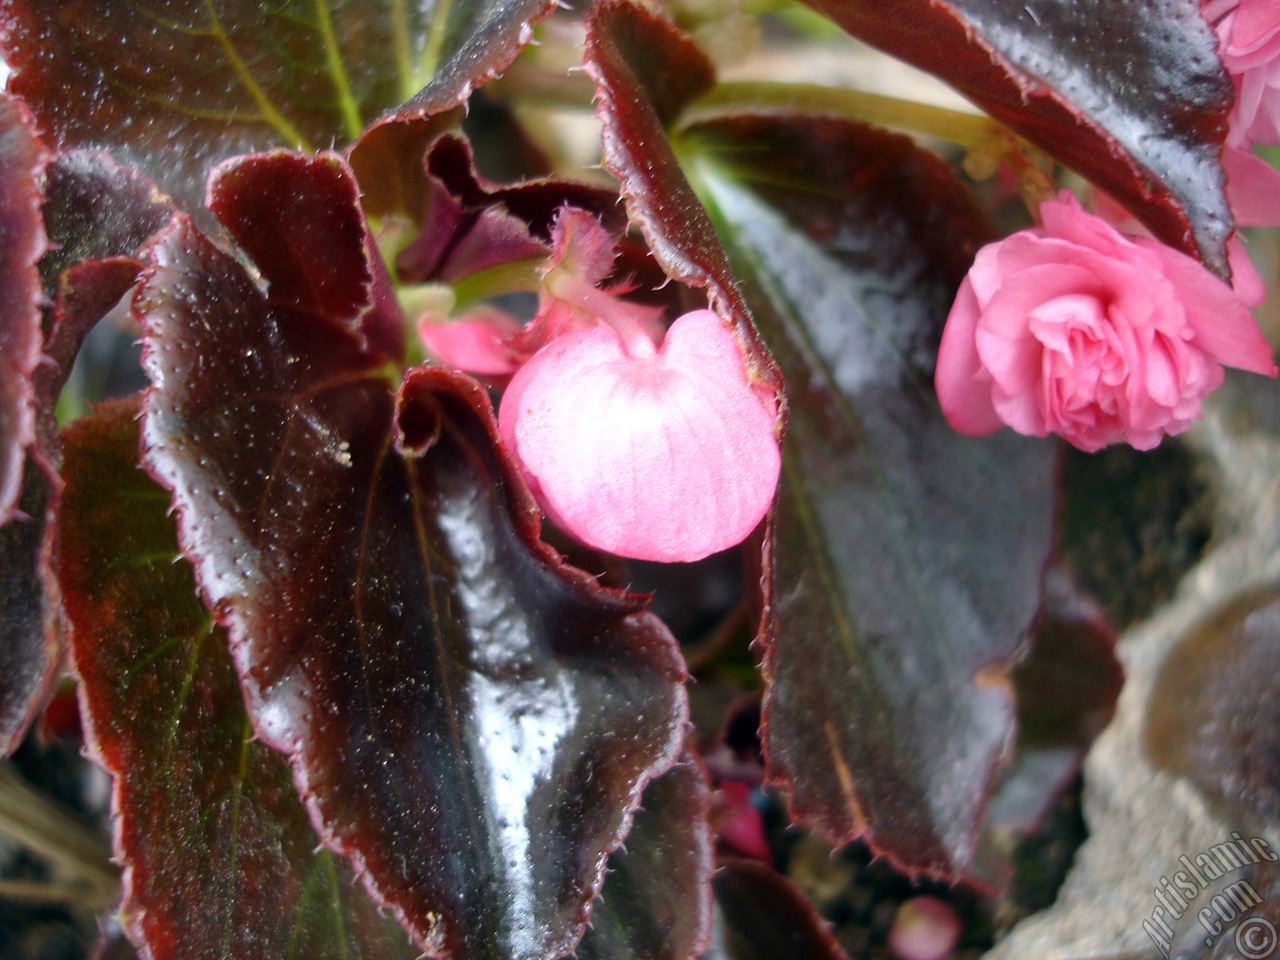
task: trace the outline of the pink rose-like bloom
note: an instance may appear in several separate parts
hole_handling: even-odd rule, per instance
[[[642,329],[604,324],[556,337],[518,370],[502,399],[499,411],[499,432],[524,473],[540,505],[553,521],[587,545],[632,558],[670,562],[696,560],[739,543],[755,528],[770,506],[779,476],[780,456],[774,428],[776,414],[751,385],[737,341],[722,319],[710,310],[697,310],[675,320],[659,347]]]
[[[943,333],[935,380],[942,411],[953,428],[968,435],[984,435],[1006,424],[1021,433],[1041,437],[1054,432],[1089,453],[1122,440],[1139,449],[1151,449],[1166,435],[1181,434],[1200,413],[1202,399],[1223,382],[1223,364],[1272,376],[1277,372],[1270,350],[1247,309],[1229,287],[1193,259],[1151,239],[1123,235],[1101,219],[1083,211],[1065,190],[1058,200],[1041,204],[1042,227],[1020,232],[980,250],[959,291]]]

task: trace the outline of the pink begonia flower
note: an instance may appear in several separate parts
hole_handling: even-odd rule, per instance
[[[419,333],[430,352],[462,370],[494,376],[514,374],[499,405],[500,432],[544,512],[566,532],[590,546],[631,558],[671,562],[696,560],[739,543],[755,528],[770,507],[780,471],[775,402],[754,387],[732,329],[709,309],[687,313],[664,330],[661,309],[624,300],[625,286],[602,287],[614,269],[615,251],[612,237],[592,214],[566,207],[561,210],[552,229],[552,253],[542,273],[538,316],[523,328],[497,311],[448,323],[436,315],[424,316]]]
[[[565,334],[551,341],[517,372],[500,403],[499,433],[515,457],[541,506],[554,522],[588,545],[631,558],[669,562],[696,560],[739,543],[754,529],[770,507],[779,475],[780,455],[774,429],[776,413],[751,384],[736,339],[719,315],[700,309],[676,319],[659,347],[641,328],[614,327],[607,318],[598,326]]]
[[[1223,364],[1272,376],[1277,372],[1270,350],[1245,307],[1229,287],[1188,256],[1144,237],[1126,237],[1101,219],[1085,212],[1067,191],[1041,205],[1042,227],[1022,231],[980,250],[959,291],[943,333],[935,380],[943,413],[954,428],[968,435],[985,435],[1005,424],[1024,434],[1039,436],[1055,433],[1087,452],[1121,441],[1150,450],[1165,436],[1183,432],[1200,413],[1202,399],[1223,382]]]

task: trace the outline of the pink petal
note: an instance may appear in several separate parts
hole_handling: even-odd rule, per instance
[[[1027,391],[1040,377],[1043,346],[1030,329],[1029,321],[1032,310],[1074,294],[1097,294],[1099,286],[1096,277],[1089,271],[1069,263],[1033,267],[1011,275],[985,308],[977,328],[977,349],[983,364],[1003,390],[1013,393]]]
[[[570,333],[551,342],[516,373],[498,411],[500,429],[545,510],[567,532],[590,545],[622,556],[670,562],[695,560],[738,543],[755,528],[771,504],[781,465],[774,429],[775,415],[749,383],[735,339],[718,315],[701,309],[675,321],[660,349],[648,356],[633,356],[613,328],[603,327]]]
[[[936,366],[935,387],[944,416],[950,425],[960,433],[971,436],[981,436],[998,430],[1003,424],[992,404],[991,377],[985,371],[979,358],[976,345],[976,326],[981,312],[969,278],[965,277],[960,287],[944,328]]]
[[[616,255],[614,239],[596,217],[580,209],[568,206],[560,208],[552,228],[553,253],[546,272],[565,271],[591,286],[598,286],[612,270]]]
[[[1256,307],[1264,301],[1266,296],[1266,289],[1239,235],[1232,237],[1227,244],[1227,254],[1232,273],[1232,287],[1240,301],[1247,307]]]
[[[1255,49],[1264,44],[1275,35],[1280,26],[1280,0],[1244,0],[1237,9],[1232,30],[1232,45],[1247,50]]]
[[[514,373],[523,357],[510,346],[510,341],[521,329],[514,320],[497,310],[483,310],[477,318],[452,322],[436,322],[428,315],[419,325],[419,336],[428,350],[446,365],[475,374],[496,376]]]
[[[1277,371],[1271,349],[1259,331],[1252,315],[1232,289],[1190,257],[1154,241],[1145,241],[1162,260],[1166,275],[1176,288],[1186,311],[1187,323],[1195,331],[1195,345],[1223,364],[1274,377]]]
[[[1227,196],[1238,226],[1263,226],[1280,225],[1280,173],[1263,159],[1243,150],[1227,148],[1223,150],[1222,163],[1227,175]]]
[[[767,862],[772,861],[772,853],[767,843],[764,819],[751,801],[752,786],[736,781],[725,781],[718,786],[713,801],[713,819],[720,840],[735,852]]]

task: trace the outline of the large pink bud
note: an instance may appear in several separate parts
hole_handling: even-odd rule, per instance
[[[499,428],[548,517],[582,542],[621,556],[668,562],[696,560],[739,543],[760,523],[772,500],[781,468],[773,408],[750,383],[734,334],[714,312],[699,309],[675,320],[660,347],[639,329],[602,325],[556,337],[518,370],[501,402]]]

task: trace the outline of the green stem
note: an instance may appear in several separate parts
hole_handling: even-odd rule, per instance
[[[353,140],[358,138],[363,128],[359,111],[342,58],[337,41],[327,0],[314,0],[321,35],[325,51],[327,66],[337,94],[340,108],[349,138]]]
[[[1004,127],[988,117],[866,92],[809,84],[754,81],[724,83],[696,102],[681,117],[681,125],[740,111],[758,112],[771,110],[831,115],[923,134],[969,148],[978,147],[1009,136]]]
[[[413,85],[412,55],[409,38],[409,24],[405,0],[390,0],[390,13],[393,31],[393,53],[397,74],[400,81],[401,99],[407,100],[419,91]]]

